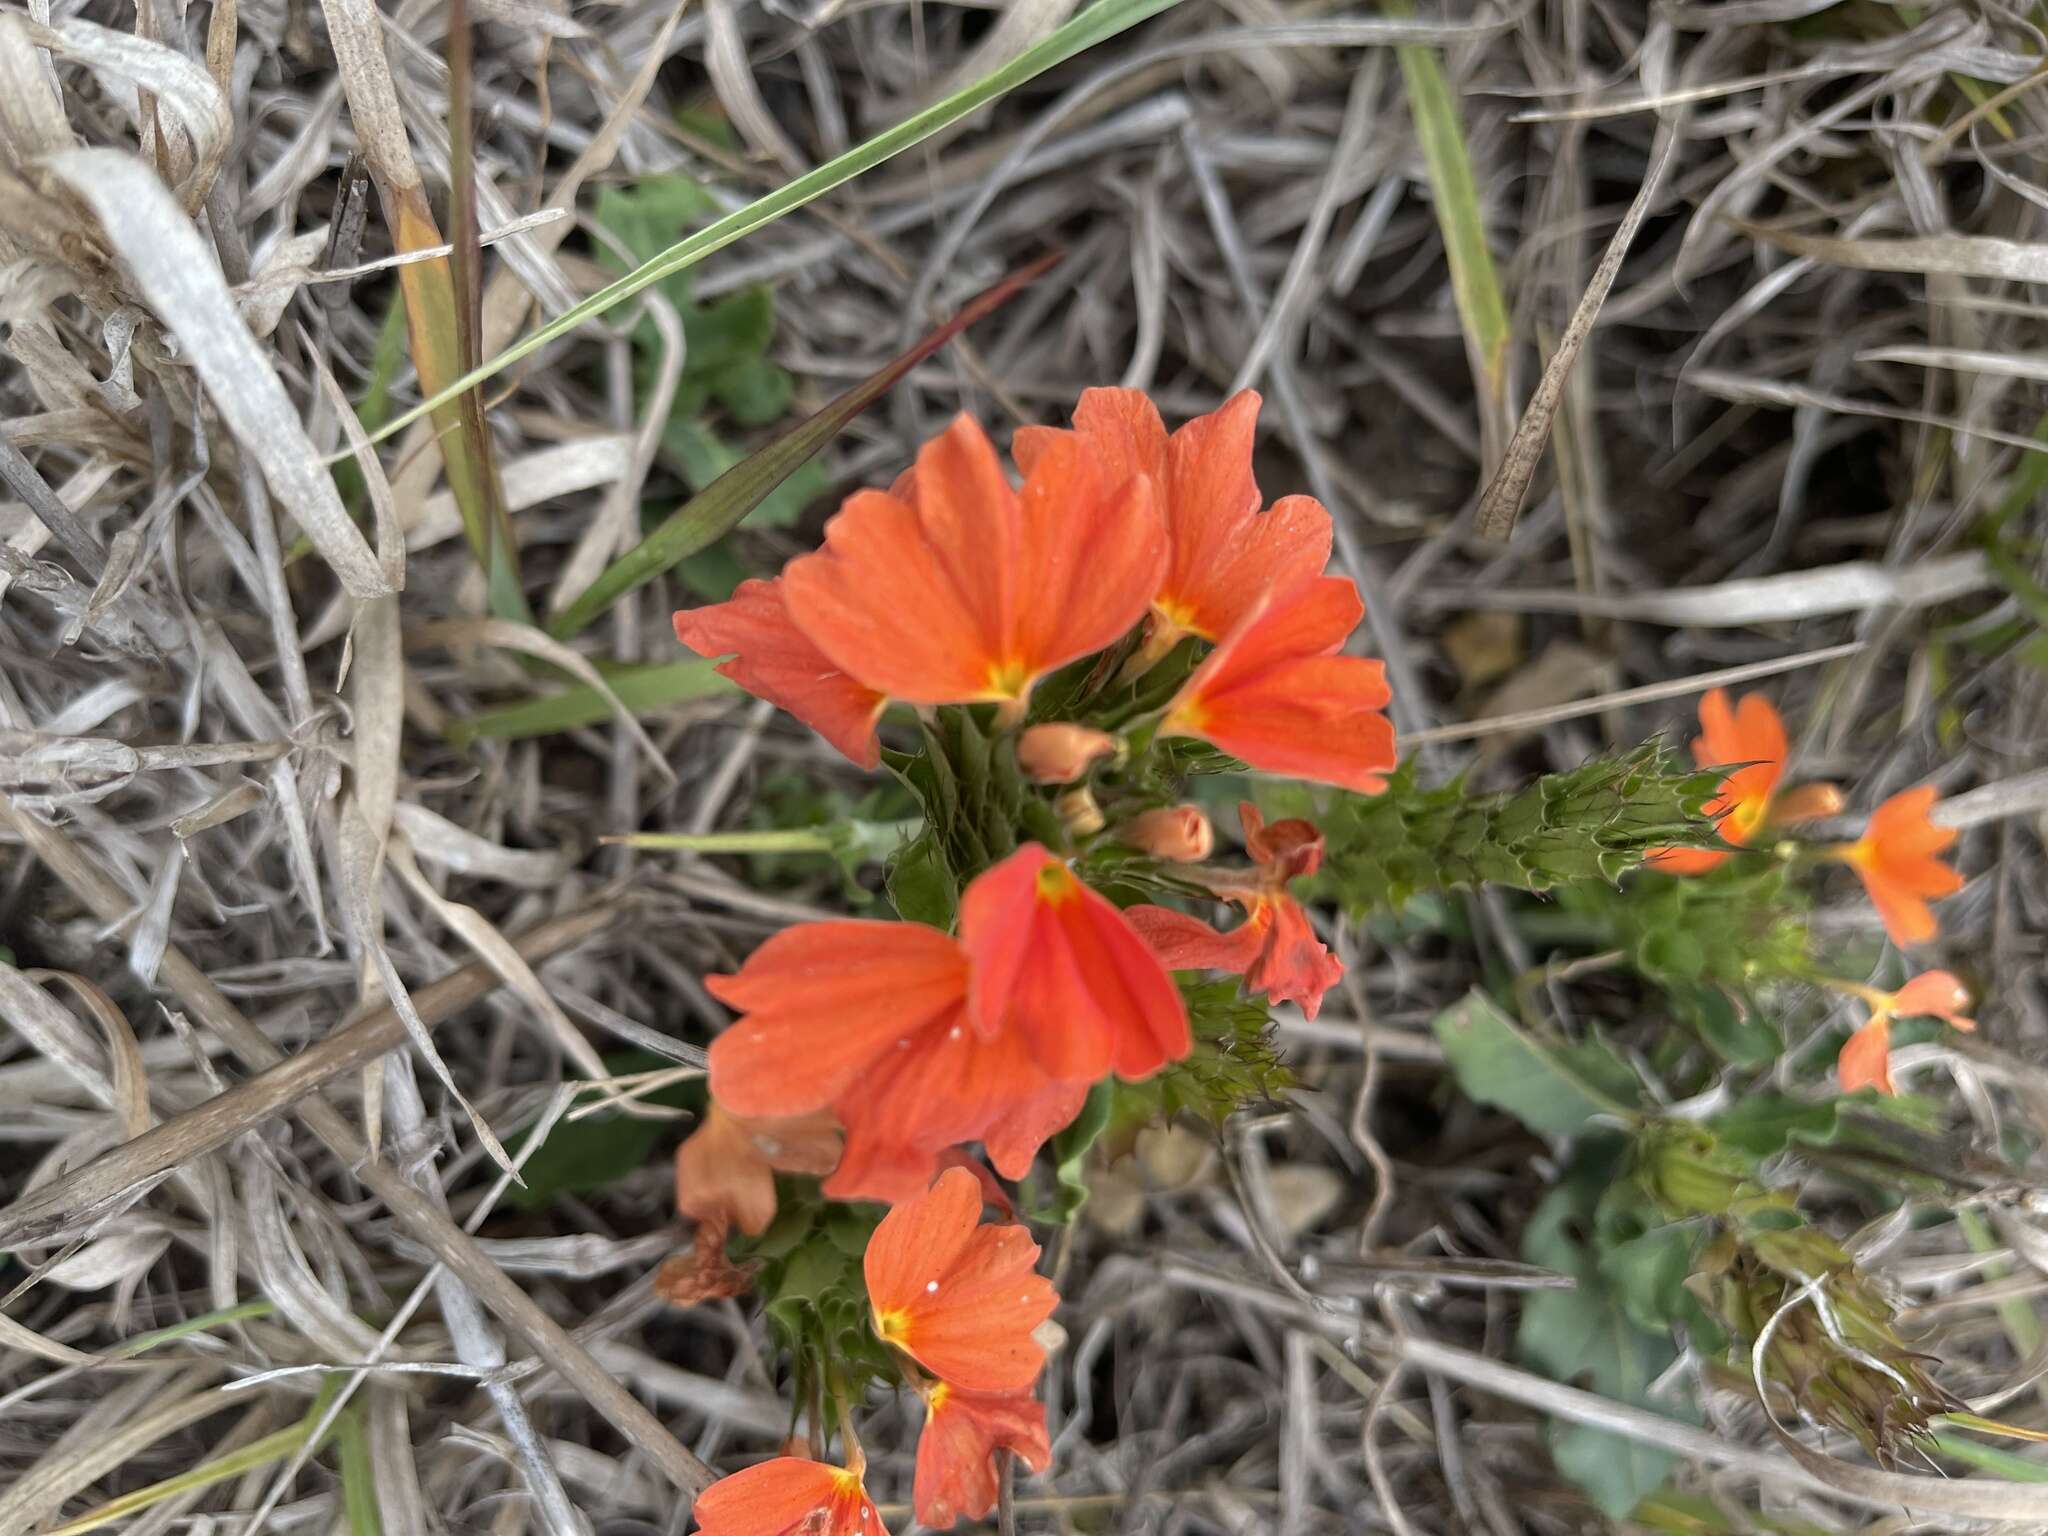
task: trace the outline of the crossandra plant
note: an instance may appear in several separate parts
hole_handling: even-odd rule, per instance
[[[938,1529],[991,1511],[1003,1455],[1042,1470],[1052,1453],[1033,1390],[1056,1300],[1022,1220],[1068,1220],[1086,1192],[1085,1153],[1094,1137],[1186,1112],[1216,1121],[1288,1087],[1267,1010],[1286,1002],[1313,1016],[1344,970],[1299,896],[1331,888],[1357,911],[1390,910],[1417,891],[1488,881],[1531,892],[1621,876],[1662,849],[1718,846],[1709,814],[1722,776],[1671,762],[1653,745],[1497,796],[1422,784],[1398,756],[1384,666],[1346,650],[1364,614],[1354,582],[1330,573],[1331,518],[1309,497],[1264,504],[1251,471],[1258,396],[1247,392],[1170,433],[1143,394],[1104,388],[1082,396],[1069,429],[1024,428],[1014,440],[1015,482],[980,425],[959,417],[886,489],[859,490],[826,525],[823,546],[717,604],[676,613],[676,635],[741,687],[805,722],[856,765],[893,774],[922,813],[889,862],[886,888],[897,918],[805,922],[772,936],[709,990],[739,1016],[709,1049],[707,1114],[677,1154],[678,1204],[697,1225],[693,1249],[663,1267],[658,1289],[678,1305],[753,1290],[785,1348],[800,1451],[731,1476],[702,1496],[697,1515],[708,1533],[874,1531],[856,1419],[873,1390],[907,1386],[925,1405],[913,1500],[919,1522]],[[1244,856],[1221,854],[1209,810],[1224,775],[1253,784],[1236,812]]]

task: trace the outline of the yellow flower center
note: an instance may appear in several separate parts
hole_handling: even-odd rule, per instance
[[[906,1309],[896,1308],[883,1311],[876,1311],[873,1319],[876,1334],[884,1343],[901,1347],[910,1330],[910,1315]]]
[[[1079,893],[1079,882],[1064,864],[1055,862],[1048,864],[1038,871],[1035,880],[1039,900],[1049,905],[1058,906],[1076,898]]]
[[[987,675],[988,695],[993,698],[1022,699],[1028,691],[1030,682],[1029,671],[1023,659],[1011,658],[990,663]]]
[[[1181,634],[1195,634],[1205,639],[1213,638],[1198,627],[1194,606],[1182,599],[1166,594],[1161,594],[1152,605],[1163,625],[1176,632],[1173,637],[1177,642]]]

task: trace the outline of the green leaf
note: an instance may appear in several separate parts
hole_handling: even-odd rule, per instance
[[[556,1121],[544,1143],[527,1159],[522,1172],[524,1183],[507,1189],[504,1202],[522,1210],[544,1210],[563,1194],[584,1194],[606,1188],[651,1162],[656,1146],[676,1128],[676,1121],[610,1113]],[[686,1081],[644,1096],[645,1102],[675,1109],[701,1103],[702,1088]],[[620,1076],[673,1064],[649,1053],[632,1052],[606,1058],[608,1069]]]
[[[1778,1030],[1751,1002],[1716,986],[1683,987],[1675,984],[1667,990],[1676,1011],[1723,1060],[1740,1067],[1761,1068],[1776,1060],[1784,1045]]]
[[[460,749],[479,739],[520,739],[556,734],[613,719],[612,709],[601,693],[585,683],[553,694],[492,709],[449,723],[449,742]],[[734,685],[714,671],[715,662],[693,659],[684,661],[653,664],[599,664],[599,671],[624,706],[637,715],[696,699],[736,692]]]
[[[370,440],[379,442],[651,285],[663,281],[978,111],[981,107],[1079,53],[1172,6],[1176,0],[1098,0],[1031,47],[993,71],[845,153],[667,247],[659,256],[575,305],[387,425]]]
[[[900,851],[889,867],[886,882],[889,899],[901,918],[950,932],[958,915],[959,886],[933,830],[928,827]]]
[[[1531,1038],[1488,996],[1477,989],[1436,1016],[1432,1024],[1462,1089],[1473,1099],[1503,1109],[1540,1134],[1561,1135],[1577,1134],[1598,1117],[1631,1118],[1641,1106],[1640,1090],[1628,1066],[1603,1044],[1552,1046]]]
[[[1588,1240],[1601,1194],[1618,1176],[1625,1145],[1619,1138],[1602,1136],[1583,1147],[1564,1180],[1539,1205],[1523,1235],[1522,1256],[1526,1261],[1572,1275],[1577,1283],[1573,1290],[1532,1292],[1524,1299],[1516,1341],[1518,1356],[1554,1381],[1584,1384],[1604,1397],[1667,1414],[1674,1412],[1672,1403],[1651,1399],[1650,1388],[1678,1356],[1672,1339],[1635,1326],[1604,1273]],[[1611,1519],[1625,1519],[1643,1498],[1664,1484],[1677,1458],[1640,1442],[1581,1425],[1552,1421],[1548,1438],[1557,1469],[1582,1489]]]
[[[351,1536],[383,1536],[380,1505],[361,1403],[353,1402],[339,1415],[335,1427],[345,1515]]]

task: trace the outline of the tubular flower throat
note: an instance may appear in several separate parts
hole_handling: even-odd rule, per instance
[[[826,525],[824,548],[791,561],[781,578],[791,618],[832,664],[881,695],[922,706],[995,700],[1019,713],[1039,676],[1117,641],[1141,617],[1166,565],[1166,536],[1147,482],[1113,472],[1076,442],[1059,445],[1036,458],[1019,489],[1013,489],[983,429],[964,414],[920,451],[914,471],[889,492],[858,491]]]
[[[1246,921],[1228,932],[1219,932],[1193,916],[1159,906],[1135,906],[1125,914],[1171,969],[1215,969],[1245,976],[1248,988],[1277,1002],[1299,1002],[1308,1018],[1316,1017],[1324,994],[1342,978],[1343,967],[1316,935],[1306,913],[1287,888],[1290,880],[1311,876],[1320,868],[1324,841],[1312,823],[1295,818],[1267,825],[1255,804],[1241,803],[1240,818],[1254,870],[1212,872],[1205,881],[1215,895],[1242,908]]]
[[[703,1536],[887,1536],[879,1513],[865,1492],[861,1472],[795,1457],[779,1457],[722,1478],[699,1495],[692,1510]]]
[[[1034,1270],[1040,1249],[1021,1225],[980,1223],[984,1194],[974,1174],[958,1166],[945,1170],[927,1192],[896,1205],[877,1227],[862,1258],[875,1335],[951,1387],[978,1393],[1013,1393],[1027,1390],[1043,1367],[1046,1353],[1033,1334],[1059,1304],[1051,1283]]]
[[[1832,785],[1813,784],[1778,795],[1788,756],[1788,738],[1781,716],[1764,695],[1752,692],[1731,708],[1726,690],[1717,687],[1702,697],[1700,708],[1701,734],[1691,745],[1696,764],[1703,769],[1738,764],[1724,781],[1718,794],[1704,808],[1724,842],[1740,847],[1750,846],[1767,827],[1836,814],[1842,807],[1841,793]],[[1651,854],[1651,863],[1668,874],[1685,875],[1704,873],[1731,857],[1728,849],[1671,848]]]
[[[1961,875],[1939,858],[1959,837],[1955,829],[1936,826],[1929,817],[1938,795],[1932,785],[1920,785],[1890,797],[1874,812],[1862,838],[1831,850],[1834,857],[1850,866],[1862,881],[1893,942],[1901,947],[1933,939],[1939,928],[1928,901],[1955,894],[1965,884]]]
[[[1332,523],[1322,504],[1306,496],[1286,497],[1264,512],[1251,465],[1260,396],[1243,390],[1213,413],[1194,418],[1169,435],[1153,402],[1138,391],[1102,388],[1084,391],[1074,411],[1072,431],[1026,426],[1013,439],[1013,455],[1026,472],[1064,443],[1078,440],[1110,467],[1112,479],[1132,475],[1146,482],[1164,519],[1171,555],[1151,600],[1150,631],[1140,657],[1155,662],[1187,634],[1216,642],[1268,591],[1290,588],[1323,572],[1332,550]]]
[[[1293,776],[1371,794],[1385,789],[1384,775],[1396,765],[1394,730],[1382,711],[1391,698],[1381,661],[1341,655],[1342,647],[1365,613],[1353,582],[1343,577],[1314,577],[1289,589],[1269,591],[1248,609],[1197,668],[1168,706],[1159,733],[1199,738],[1265,772]]]
[[[1848,983],[1836,983],[1837,988],[1861,997],[1872,1007],[1869,1020],[1853,1033],[1840,1052],[1837,1067],[1841,1091],[1849,1094],[1868,1087],[1888,1096],[1897,1092],[1890,1070],[1890,1023],[1898,1017],[1935,1017],[1966,1033],[1975,1030],[1975,1020],[1961,1012],[1970,1005],[1970,993],[1952,972],[1938,970],[1918,974],[1892,994]]]

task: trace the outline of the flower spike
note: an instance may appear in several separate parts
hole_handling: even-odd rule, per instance
[[[1269,593],[1247,613],[1202,662],[1169,705],[1159,732],[1201,738],[1260,770],[1333,784],[1362,793],[1379,793],[1396,762],[1394,730],[1382,712],[1390,699],[1382,662],[1338,654],[1365,611],[1352,581],[1341,577],[1318,577],[1287,591]]]
[[[984,1198],[977,1177],[963,1168],[948,1168],[925,1194],[896,1205],[871,1236],[862,1262],[877,1336],[950,1385],[975,1392],[1017,1392],[1028,1388],[1044,1365],[1045,1352],[1032,1335],[1059,1304],[1053,1286],[1034,1269],[1040,1249],[1022,1226],[979,1223]]]

